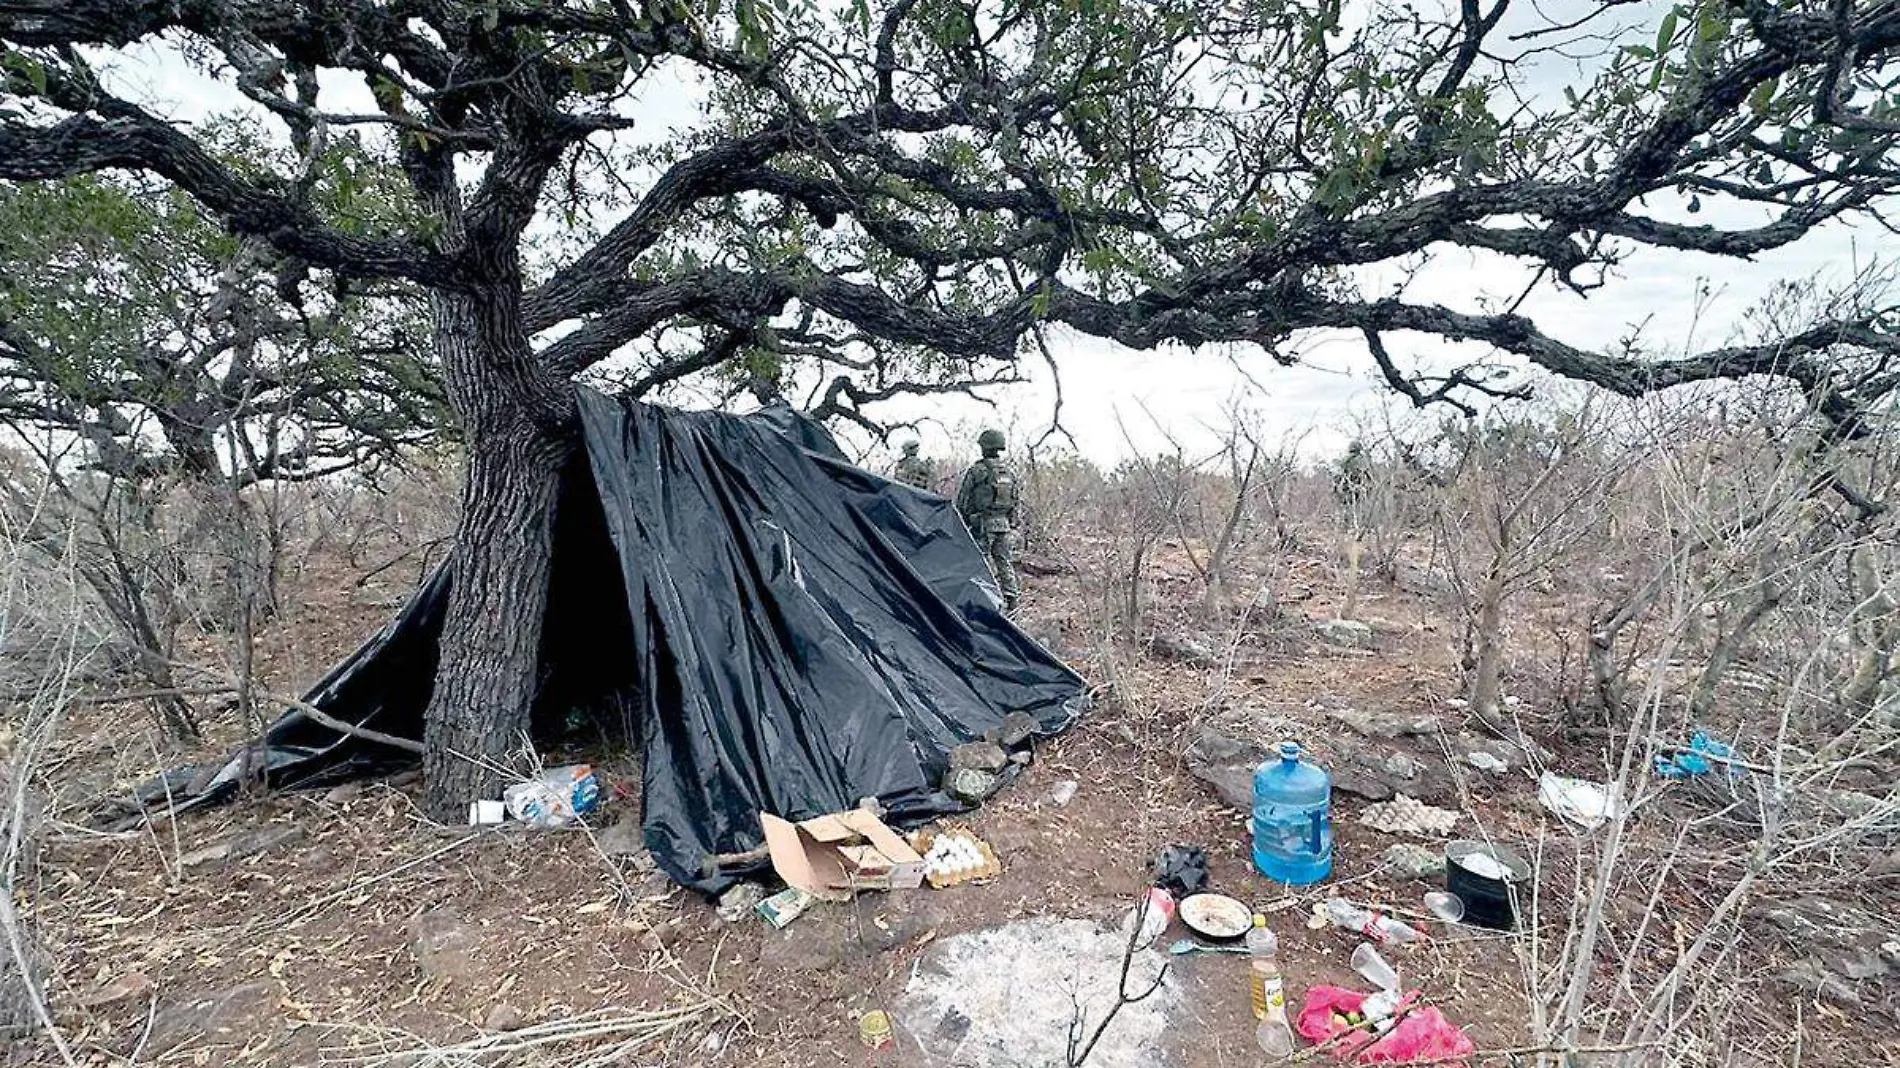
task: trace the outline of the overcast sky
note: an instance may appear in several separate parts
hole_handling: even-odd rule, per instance
[[[1285,368],[1257,348],[1233,346],[1141,353],[1056,328],[1048,337],[1061,376],[1063,424],[1085,455],[1109,463],[1127,450],[1127,437],[1145,450],[1160,445],[1159,423],[1191,448],[1207,447],[1228,409],[1240,404],[1273,436],[1299,436],[1310,455],[1336,454],[1350,437],[1352,421],[1394,403],[1378,383],[1356,335],[1302,337],[1294,346],[1301,364]],[[1751,263],[1691,254],[1638,254],[1587,299],[1545,286],[1521,306],[1546,332],[1581,348],[1608,348],[1639,330],[1646,350],[1666,354],[1733,340],[1743,317],[1780,279],[1816,277],[1843,283],[1869,258],[1872,234],[1837,225]],[[1020,437],[1040,434],[1055,408],[1055,375],[1038,358],[1022,364],[1029,383],[991,394],[997,406],[943,397],[882,410],[886,416],[918,420],[928,452],[967,453],[966,436],[985,424],[1009,427]],[[232,89],[193,71],[169,47],[146,44],[113,61],[111,75],[119,89],[179,122],[191,122],[252,107]],[[1451,249],[1438,255],[1409,281],[1405,298],[1476,311],[1483,300],[1510,300],[1526,286],[1524,270],[1497,257]],[[1492,356],[1486,349],[1411,335],[1392,335],[1387,344],[1401,361],[1419,359],[1438,367]],[[656,138],[697,119],[695,93],[685,86],[643,102],[640,118],[650,120],[644,135]],[[1579,79],[1576,65],[1553,54],[1528,71],[1533,94],[1554,94]],[[325,106],[338,110],[372,110],[359,82],[342,76],[324,79]],[[1579,8],[1580,0],[1520,8],[1516,20],[1562,19]],[[1386,295],[1399,279],[1396,270],[1363,273],[1360,284],[1369,295]],[[1630,24],[1646,23],[1660,5],[1654,2],[1630,8],[1622,17]],[[1687,222],[1734,222],[1717,208]],[[1669,218],[1669,205],[1650,205],[1651,212]]]

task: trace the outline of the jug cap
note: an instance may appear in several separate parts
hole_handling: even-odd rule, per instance
[[[1301,747],[1297,742],[1286,741],[1281,743],[1279,750],[1283,760],[1298,761],[1302,751]]]

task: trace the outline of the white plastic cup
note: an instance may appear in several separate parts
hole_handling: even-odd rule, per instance
[[[1400,983],[1398,974],[1380,955],[1375,947],[1369,943],[1363,943],[1356,948],[1351,957],[1351,964],[1358,973],[1374,985],[1379,991],[1396,991],[1399,987]]]
[[[469,826],[493,825],[499,825],[507,820],[507,812],[504,802],[499,800],[478,800],[470,803],[469,812]]]

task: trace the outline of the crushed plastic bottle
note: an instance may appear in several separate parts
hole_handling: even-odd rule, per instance
[[[1331,778],[1322,768],[1301,759],[1301,747],[1295,742],[1282,743],[1279,759],[1261,764],[1254,774],[1253,801],[1253,857],[1256,867],[1269,878],[1291,885],[1308,885],[1327,878],[1331,874],[1334,844],[1330,818]]]
[[[1252,1005],[1255,1017],[1259,1022],[1256,1032],[1256,1039],[1262,1051],[1273,1057],[1287,1057],[1293,1052],[1294,1046],[1291,1029],[1285,1011],[1284,981],[1277,964],[1277,938],[1267,926],[1265,915],[1255,914],[1253,926],[1246,935],[1245,944],[1249,954],[1249,976]]]
[[[1143,904],[1138,904],[1125,915],[1119,927],[1123,937],[1129,937],[1132,931],[1136,947],[1145,948],[1151,946],[1171,922],[1177,907],[1174,897],[1167,891],[1157,887],[1150,889]],[[1140,932],[1134,932],[1134,926],[1138,919],[1141,924]]]
[[[1402,921],[1373,912],[1339,898],[1330,898],[1324,904],[1324,916],[1335,926],[1361,933],[1375,942],[1383,944],[1408,944],[1419,940],[1421,936],[1418,931]]]

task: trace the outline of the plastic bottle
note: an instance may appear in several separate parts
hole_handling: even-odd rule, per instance
[[[1336,926],[1358,932],[1381,944],[1408,944],[1419,940],[1420,936],[1417,930],[1401,921],[1372,912],[1339,898],[1329,898],[1324,905],[1325,917]]]
[[[1277,938],[1267,926],[1264,915],[1255,915],[1254,925],[1245,938],[1245,945],[1249,952],[1249,975],[1251,998],[1255,1018],[1260,1021],[1255,1035],[1263,1052],[1278,1057],[1290,1055],[1293,1050],[1292,1034],[1285,1012],[1284,983],[1277,964]]]
[[[1295,742],[1282,743],[1279,760],[1265,762],[1255,771],[1253,792],[1254,864],[1266,877],[1291,885],[1307,885],[1324,879],[1332,873],[1333,837],[1330,819],[1331,778],[1322,768],[1300,759],[1301,749]]]

